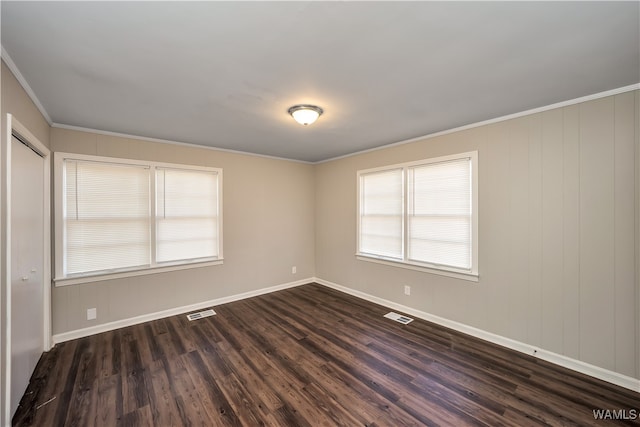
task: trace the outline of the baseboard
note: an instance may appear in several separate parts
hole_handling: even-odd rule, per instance
[[[185,306],[178,307],[138,316],[106,323],[90,327],[53,335],[52,339],[54,344],[85,337],[100,333],[172,316],[186,313],[218,305],[224,304],[265,294],[306,284],[313,282],[314,278],[304,279],[247,292],[219,298]]]
[[[640,393],[640,380],[612,371],[511,339],[406,306],[319,278],[313,277],[283,284],[202,302],[102,324],[95,326],[53,335],[52,339],[55,344],[142,323],[236,301],[314,282],[380,305],[394,309],[399,311],[502,346],[520,352],[625,388]]]
[[[593,365],[527,344],[444,318],[406,306],[356,290],[316,277],[314,281],[322,285],[357,297],[387,307],[392,308],[399,311],[449,328],[502,346],[549,362],[587,375],[622,387],[640,393],[640,380]]]

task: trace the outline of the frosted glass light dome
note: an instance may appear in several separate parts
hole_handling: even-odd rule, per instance
[[[314,123],[323,112],[323,110],[319,107],[311,105],[296,105],[291,107],[288,111],[291,116],[300,124],[306,126]]]

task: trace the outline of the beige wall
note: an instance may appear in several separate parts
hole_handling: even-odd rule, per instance
[[[2,82],[2,138],[4,136],[6,113],[10,113],[36,137],[45,145],[49,148],[49,140],[50,128],[48,123],[26,93],[18,81],[6,65],[2,60],[1,78]]]
[[[318,277],[363,292],[633,377],[640,378],[637,356],[640,329],[637,317],[640,288],[635,268],[638,233],[636,229],[638,186],[636,157],[638,150],[638,90],[537,114],[328,162],[316,166],[316,273]],[[462,152],[479,151],[479,283],[356,260],[356,170]],[[403,295],[403,285],[412,286],[412,296]]]
[[[9,112],[36,137],[45,145],[49,147],[49,125],[40,113],[6,65],[2,60],[0,75],[1,85],[1,137],[3,142],[0,157],[0,192],[5,191],[3,164],[6,157],[4,140],[7,134],[7,125],[6,116]],[[5,375],[6,357],[4,349],[6,348],[5,324],[6,308],[6,290],[5,275],[2,274],[0,290],[0,346],[1,350],[0,355],[0,394],[4,396],[6,381]],[[4,203],[0,208],[0,272],[6,271],[5,260],[6,243],[3,237],[6,232],[6,207]],[[0,401],[0,423],[4,422],[6,410],[4,397]]]
[[[74,330],[260,289],[314,276],[314,166],[308,164],[185,146],[142,141],[98,134],[53,128],[51,132],[51,148],[56,151],[216,167],[223,169],[223,212],[224,264],[222,265],[75,285],[56,287],[53,291],[53,333],[58,334]],[[86,321],[86,310],[93,307],[97,308],[98,320]],[[297,267],[297,274],[291,274],[292,265]]]

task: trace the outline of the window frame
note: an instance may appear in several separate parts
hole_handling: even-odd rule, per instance
[[[475,282],[479,282],[478,255],[478,173],[478,151],[470,151],[461,153],[384,166],[368,169],[358,170],[356,174],[357,185],[356,230],[356,256],[357,260],[372,262],[402,268],[462,279]],[[471,269],[466,269],[409,260],[408,251],[408,169],[438,163],[453,161],[462,159],[470,159],[471,165]],[[363,200],[361,184],[363,175],[388,171],[402,169],[402,218],[402,259],[398,259],[361,252],[360,248],[361,230],[361,211]]]
[[[56,152],[54,156],[54,281],[56,287],[70,285],[151,274],[217,265],[223,264],[223,169],[211,167],[120,158],[72,153]],[[144,167],[149,170],[150,207],[150,265],[72,274],[64,276],[65,236],[64,219],[65,195],[65,172],[64,164],[65,160],[87,161]],[[216,173],[217,177],[218,212],[217,231],[218,256],[165,262],[156,262],[156,237],[157,232],[156,213],[156,207],[157,194],[156,190],[157,172],[159,168],[200,171]]]

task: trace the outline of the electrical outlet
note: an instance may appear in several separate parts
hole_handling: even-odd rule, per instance
[[[411,293],[411,287],[407,285],[405,285],[404,288],[404,294],[406,295],[410,295]]]
[[[296,274],[297,272],[297,267],[295,266],[293,266],[291,270],[292,274]]]
[[[90,308],[88,309],[87,310],[87,320],[95,320],[97,317],[97,309],[95,308]]]

